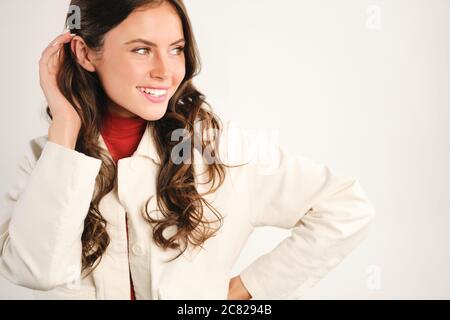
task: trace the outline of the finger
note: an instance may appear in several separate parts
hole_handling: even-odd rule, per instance
[[[42,54],[41,58],[39,62],[42,65],[48,65],[49,61],[53,59],[51,58],[62,48],[63,44],[58,44],[50,48],[46,49]]]
[[[66,48],[62,47],[54,54],[53,54],[49,60],[48,65],[48,67],[52,68],[53,71],[59,69],[64,60],[65,49]]]
[[[56,53],[55,62],[57,66],[61,66],[62,62],[63,64],[65,53],[65,48],[63,47]]]
[[[65,32],[56,37],[49,45],[48,47],[50,47],[56,44],[56,43],[60,43],[71,38],[71,34],[70,31],[66,31],[68,32]]]
[[[46,66],[47,70],[53,72],[58,69],[61,64],[63,60],[62,58],[64,54],[64,48],[62,44],[54,47],[57,48],[55,52],[43,58],[41,62],[43,66]]]
[[[47,48],[43,51],[42,56],[43,57],[49,54],[51,54],[57,51],[59,46],[62,44],[69,42],[72,40],[74,35],[72,35],[68,32],[69,33],[63,33],[65,34],[59,36],[52,42],[50,44]]]
[[[59,49],[61,50],[58,50],[56,54],[53,57],[52,55],[51,63],[53,67],[53,68],[57,68],[60,64],[61,62],[60,57],[61,51],[64,49]]]
[[[68,38],[64,39],[60,42],[56,42],[52,45],[46,49],[44,51],[41,56],[41,62],[43,63],[47,63],[51,58],[54,55],[60,50],[61,50],[64,44],[70,42],[73,38],[73,36],[69,36]]]
[[[73,34],[67,33],[67,34],[51,43],[46,49],[47,50],[52,51],[53,48],[58,46],[59,45],[71,42],[75,34]]]

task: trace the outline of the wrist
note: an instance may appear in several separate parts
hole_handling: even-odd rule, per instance
[[[50,126],[48,132],[48,140],[55,143],[59,144],[73,150],[75,149],[80,127],[78,124],[72,122],[58,121],[54,120]]]

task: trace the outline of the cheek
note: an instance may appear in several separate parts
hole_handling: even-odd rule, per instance
[[[184,58],[182,61],[175,66],[173,74],[174,74],[174,81],[179,85],[182,81],[184,78],[186,74],[186,68]]]
[[[139,85],[139,81],[145,77],[143,70],[145,70],[142,66],[136,63],[132,63],[128,60],[121,59],[109,60],[108,64],[103,65],[100,71],[102,82],[106,92],[112,97],[124,95],[134,91],[135,87]]]
[[[117,83],[124,85],[129,84],[127,85],[132,85],[136,86],[140,78],[142,78],[144,68],[140,65],[136,63],[132,63],[127,60],[123,60],[125,61],[118,62],[116,65],[112,66],[112,71],[110,75],[115,81]]]

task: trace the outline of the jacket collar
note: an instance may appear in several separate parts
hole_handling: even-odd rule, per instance
[[[160,159],[158,155],[156,147],[154,143],[153,136],[152,136],[150,123],[148,122],[144,133],[141,139],[135,152],[133,153],[132,157],[140,156],[145,157],[151,159],[158,164],[160,164]],[[105,143],[102,135],[100,133],[98,141],[99,146],[109,152]]]

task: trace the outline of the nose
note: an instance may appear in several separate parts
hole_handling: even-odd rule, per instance
[[[169,65],[166,59],[163,55],[159,54],[158,53],[155,57],[154,62],[152,68],[150,72],[150,76],[153,78],[159,78],[163,80],[169,78],[170,74],[170,70]]]

